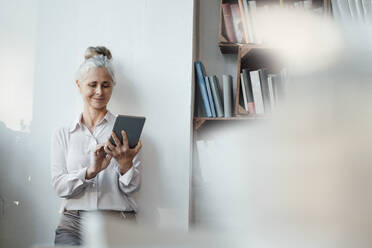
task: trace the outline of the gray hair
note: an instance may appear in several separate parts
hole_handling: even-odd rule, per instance
[[[111,63],[112,57],[110,52],[107,48],[98,46],[99,47],[88,47],[85,53],[85,60],[80,66],[76,74],[76,80],[81,80],[85,77],[84,76],[90,69],[94,68],[101,67],[105,68],[110,75],[113,81],[113,84],[117,84],[116,83],[113,67],[112,62]]]

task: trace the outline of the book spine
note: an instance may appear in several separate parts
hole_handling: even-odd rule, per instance
[[[363,8],[361,0],[355,0],[355,3],[356,11],[359,23],[364,23],[364,19]]]
[[[243,6],[243,2],[242,0],[238,0],[238,4],[240,12],[241,19],[242,21],[243,29],[244,39],[246,43],[249,43],[250,38],[249,40],[248,30],[247,21],[245,15],[244,7]]]
[[[241,86],[242,90],[244,103],[244,107],[247,113],[249,111],[248,109],[248,105],[246,92],[245,85],[246,85],[245,81],[243,77],[243,73],[240,73],[241,77],[240,83],[241,81]]]
[[[280,72],[280,75],[278,75],[278,81],[277,79],[279,86],[278,88],[280,96],[280,100],[282,103],[285,99],[287,83],[288,83],[288,73],[286,69],[282,69]]]
[[[252,71],[250,72],[252,87],[252,91],[254,100],[255,108],[257,114],[264,114],[264,109],[263,100],[262,96],[260,79],[259,75],[259,71],[255,70],[257,71]]]
[[[279,104],[279,90],[278,75],[273,74],[271,79],[272,81],[273,86],[274,96],[275,105],[278,106]]]
[[[194,108],[194,115],[197,117],[205,117],[206,115],[204,109],[203,102],[201,94],[201,91],[198,83],[196,83],[195,92],[195,96],[194,103],[195,101]]]
[[[250,114],[254,114],[256,113],[255,108],[254,100],[252,91],[252,87],[251,80],[249,75],[249,71],[247,69],[243,69],[243,73],[244,81],[246,85],[246,91],[248,106],[248,110]]]
[[[268,86],[270,99],[271,107],[272,111],[275,107],[275,97],[273,83],[273,76],[275,75],[269,74],[268,77]]]
[[[255,42],[253,30],[252,19],[248,5],[248,1],[247,0],[243,0],[243,3],[244,9],[247,25],[249,41],[249,43],[253,43]]]
[[[210,107],[208,97],[206,86],[206,84],[204,80],[204,74],[202,64],[200,61],[196,61],[195,64],[195,68],[199,86],[200,90],[200,91],[204,105],[204,107],[207,117],[212,117],[212,113]]]
[[[227,117],[232,117],[232,79],[230,75],[223,75],[223,86],[224,104],[224,116]]]
[[[222,10],[224,21],[225,30],[227,38],[230,42],[235,43],[236,43],[236,39],[234,31],[233,21],[232,19],[231,8],[229,3],[225,3],[223,4],[222,5]]]
[[[312,0],[304,0],[303,3],[303,8],[307,10],[310,10],[312,7]]]
[[[336,3],[338,6],[339,13],[340,15],[340,19],[344,22],[348,22],[352,19],[351,12],[349,5],[348,0],[335,0],[331,2],[333,3],[332,4]]]
[[[365,23],[367,24],[371,24],[372,22],[371,20],[372,16],[372,1],[370,0],[362,0],[362,6],[364,15]]]
[[[355,0],[348,0],[348,3],[350,11],[351,17],[353,21],[357,21],[358,16],[357,13]]]
[[[278,106],[283,102],[285,95],[284,89],[285,85],[284,80],[282,80],[282,77],[278,75],[275,75],[275,77],[273,77],[273,81],[274,91],[276,94],[276,103]]]
[[[257,10],[256,1],[248,1],[249,8],[249,12],[251,15],[252,24],[253,28],[253,33],[254,39],[256,43],[261,43],[261,38],[257,28]]]
[[[224,116],[224,112],[223,108],[222,101],[218,84],[218,80],[216,76],[214,76],[210,78],[212,92],[215,105],[217,114],[217,117],[222,117]]]
[[[263,100],[264,108],[265,113],[270,113],[271,111],[270,98],[268,86],[266,69],[261,69],[260,68],[259,73],[261,84],[261,88]]]
[[[232,17],[234,29],[235,36],[238,43],[242,43],[244,42],[243,31],[242,22],[240,14],[240,12],[238,4],[232,4],[230,5],[231,9]]]
[[[210,105],[213,118],[214,117],[216,117],[215,106],[214,107],[214,102],[211,90],[210,81],[208,76],[205,76],[205,80],[206,84],[207,92]]]
[[[338,0],[331,0],[332,10],[334,17],[337,21],[342,21],[342,18],[339,7],[339,3]]]

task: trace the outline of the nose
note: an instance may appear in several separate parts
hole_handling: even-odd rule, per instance
[[[101,95],[103,93],[102,86],[98,85],[96,88],[96,93],[97,95]]]

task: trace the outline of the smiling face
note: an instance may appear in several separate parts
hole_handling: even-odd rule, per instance
[[[77,80],[76,83],[79,89],[83,99],[84,103],[87,107],[92,108],[98,110],[106,109],[106,107],[111,97],[114,84],[113,85],[113,80],[110,75],[104,67],[96,67],[91,69],[86,73],[81,81]]]

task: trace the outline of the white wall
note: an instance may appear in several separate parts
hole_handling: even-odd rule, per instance
[[[198,140],[210,140],[214,141],[219,138],[223,138],[219,133],[215,132],[214,127],[218,127],[226,123],[216,122],[206,122],[195,134],[194,144],[192,178],[193,179],[191,205],[191,222],[193,226],[211,228],[220,227],[227,223],[222,221],[226,219],[226,214],[216,213],[213,204],[218,196],[215,188],[209,186],[207,182],[207,177],[213,178],[214,173],[223,172],[225,168],[217,168],[212,165],[209,167],[201,163],[196,145]],[[218,44],[218,28],[219,10],[220,0],[207,0],[209,1],[198,0],[196,2],[197,40],[195,49],[196,51],[196,60],[200,60],[203,64],[207,75],[216,75],[219,79],[221,90],[222,88],[222,75],[227,74],[231,75],[236,83],[237,65],[237,54],[221,54]],[[223,149],[229,149],[231,145],[227,144]],[[235,96],[235,82],[232,88]],[[205,174],[202,174],[202,169]]]
[[[189,216],[189,195],[191,123],[192,55],[193,1],[173,1],[169,0],[157,1],[142,0],[132,1],[54,1],[46,0],[34,1],[32,5],[26,1],[17,1],[2,4],[2,10],[7,13],[0,29],[12,26],[12,30],[1,34],[0,42],[12,48],[25,47],[30,54],[21,53],[22,49],[17,49],[9,56],[0,58],[2,70],[19,72],[17,65],[7,63],[6,58],[25,55],[29,60],[23,68],[34,68],[29,75],[27,97],[18,97],[24,80],[16,78],[1,82],[2,91],[8,85],[15,85],[16,90],[7,90],[9,100],[8,105],[2,102],[0,114],[8,110],[14,106],[25,111],[17,116],[1,115],[0,135],[1,139],[0,196],[5,200],[0,202],[0,207],[4,209],[0,215],[0,247],[25,247],[35,243],[52,243],[59,216],[57,212],[60,202],[53,190],[50,181],[50,138],[53,128],[74,119],[77,113],[82,110],[82,103],[74,83],[74,73],[83,58],[84,49],[89,46],[104,45],[111,49],[117,71],[118,84],[115,89],[109,107],[115,113],[142,115],[147,117],[142,139],[143,144],[142,157],[142,188],[136,196],[140,211],[138,221],[151,225],[187,229]],[[22,129],[8,119],[25,119],[26,127]],[[18,36],[9,44],[8,39],[14,31]],[[32,112],[31,123],[27,122],[27,116]],[[20,24],[13,28],[15,21]],[[32,104],[27,98],[33,99]]]

